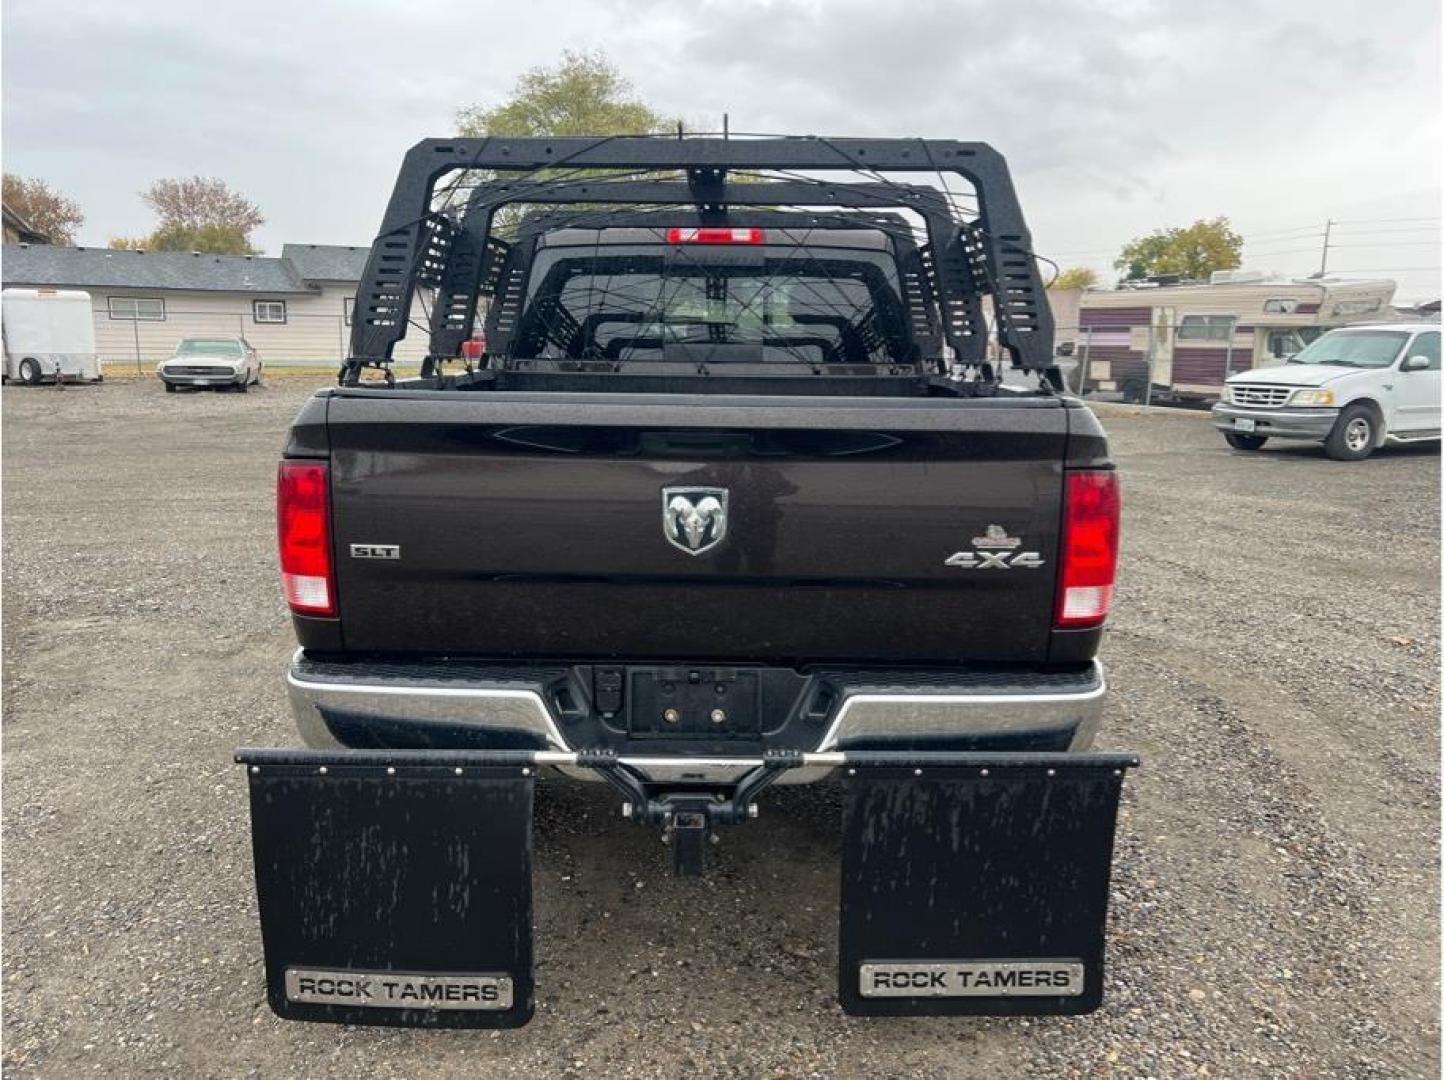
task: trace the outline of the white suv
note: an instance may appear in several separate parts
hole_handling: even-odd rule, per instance
[[[1270,437],[1322,441],[1329,456],[1341,460],[1362,460],[1386,440],[1399,442],[1438,439],[1441,433],[1440,329],[1432,324],[1392,323],[1349,327],[1325,333],[1281,365],[1238,373],[1226,380],[1221,401],[1212,408],[1213,423],[1236,450],[1258,450]]]

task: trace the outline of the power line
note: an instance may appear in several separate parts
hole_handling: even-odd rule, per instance
[[[1397,228],[1373,229],[1365,230],[1370,234],[1386,234],[1428,232],[1438,232],[1440,228],[1436,225],[1416,225]],[[1345,235],[1358,235],[1351,232]]]
[[[1386,224],[1413,221],[1444,221],[1440,219],[1419,218],[1415,219],[1355,219],[1349,222],[1332,221],[1287,229],[1245,234],[1240,237],[1246,246],[1258,242],[1265,250],[1248,248],[1248,256],[1269,257],[1315,250],[1311,248],[1297,248],[1281,250],[1267,250],[1269,243],[1305,241],[1316,237],[1324,239],[1327,249],[1350,247],[1419,246],[1431,246],[1434,241],[1383,241],[1347,244],[1331,243],[1330,236],[1332,230],[1342,224]],[[1409,228],[1359,231],[1342,231],[1338,234],[1350,240],[1360,240],[1372,235],[1433,231],[1433,226],[1416,225]],[[1118,254],[1122,246],[1116,249],[1080,250],[1053,253],[1056,258],[1075,259],[1100,258]],[[1302,230],[1317,230],[1311,233]]]
[[[1350,219],[1342,221],[1336,221],[1335,224],[1383,224],[1413,222],[1437,222],[1444,221],[1444,218],[1436,217],[1423,217],[1419,218],[1389,219]]]
[[[1298,236],[1290,236],[1272,237],[1267,233],[1246,234],[1239,238],[1246,243],[1255,240],[1262,240],[1270,242],[1286,242],[1304,240],[1314,236],[1323,236],[1322,231]],[[1081,250],[1073,250],[1053,253],[1057,255],[1068,257],[1077,257],[1100,256],[1115,254],[1122,246],[1121,244],[1119,248],[1087,251]],[[1320,225],[1303,227],[1319,229],[1322,223]]]
[[[1300,232],[1311,229],[1319,229],[1323,223],[1316,223],[1308,225],[1304,225],[1292,228],[1276,230],[1268,230],[1248,234],[1243,238],[1265,238]]]
[[[1343,243],[1327,242],[1327,249],[1332,250],[1343,248],[1369,248],[1407,246],[1438,246],[1438,241],[1398,241],[1380,240],[1357,243]],[[1275,249],[1259,249],[1246,246],[1246,253],[1250,258],[1259,257],[1270,257],[1315,250],[1311,248]],[[1357,234],[1346,234],[1346,237],[1356,238]]]
[[[1331,244],[1330,248],[1404,246],[1423,246],[1440,247],[1439,243],[1435,241],[1381,241],[1377,242],[1350,244]]]
[[[1285,242],[1305,240],[1315,236],[1323,236],[1323,232],[1315,232],[1297,236],[1286,236],[1272,237],[1268,234],[1250,234],[1239,237],[1246,243],[1253,241],[1272,242]],[[1089,251],[1081,250],[1073,250],[1053,253],[1058,256],[1080,258],[1084,257],[1114,255],[1121,249],[1122,245],[1118,248],[1093,250]]]

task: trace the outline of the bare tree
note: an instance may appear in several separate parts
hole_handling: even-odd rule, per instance
[[[244,237],[264,223],[265,218],[255,204],[230,188],[220,179],[195,176],[187,178],[173,178],[157,180],[142,194],[142,199],[157,213],[159,229],[198,230],[211,225],[235,231]]]

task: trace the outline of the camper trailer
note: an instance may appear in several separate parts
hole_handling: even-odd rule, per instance
[[[1281,363],[1328,329],[1388,317],[1395,286],[1393,281],[1314,281],[1284,280],[1238,271],[1215,272],[1209,283],[1159,284],[1082,294],[1077,327],[1072,329],[1072,354],[1079,360],[1078,391],[1118,391],[1127,402],[1217,400],[1225,379],[1232,373]],[[1059,339],[1066,351],[1069,333],[1060,326]]]
[[[46,382],[100,382],[102,377],[96,352],[91,296],[86,291],[37,288],[7,288],[0,292],[0,326],[3,330],[4,352],[3,379],[36,385]]]

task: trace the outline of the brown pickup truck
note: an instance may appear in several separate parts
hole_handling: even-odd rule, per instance
[[[279,470],[281,572],[299,642],[286,682],[306,750],[248,750],[257,874],[272,1007],[290,1018],[446,1026],[516,1026],[531,1016],[530,815],[538,777],[611,783],[629,819],[664,830],[678,874],[700,874],[713,833],[762,815],[771,783],[845,783],[838,995],[856,1013],[1074,1013],[1096,1008],[1102,993],[1102,935],[1116,802],[1131,756],[1090,751],[1106,688],[1096,655],[1113,588],[1120,495],[1103,432],[1089,409],[1060,392],[1045,301],[1002,159],[982,144],[877,140],[427,140],[409,154],[358,297],[356,332],[337,387],[317,393],[295,419]],[[388,362],[418,289],[431,296],[431,351],[418,378],[397,381]],[[975,184],[984,213],[970,218],[936,187],[877,181],[872,169],[955,171]],[[517,203],[542,204],[497,236],[496,211]],[[798,179],[793,170],[861,171],[860,183]],[[484,303],[486,354],[464,355]],[[1026,377],[1001,383],[1004,360]]]

